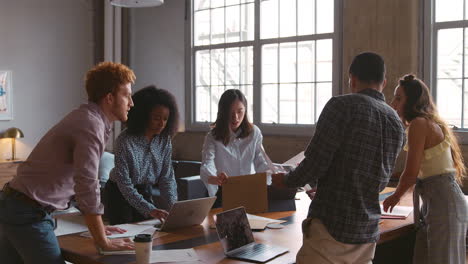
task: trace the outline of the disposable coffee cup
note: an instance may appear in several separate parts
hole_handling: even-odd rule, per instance
[[[152,235],[150,234],[140,234],[136,235],[133,241],[134,241],[136,256],[136,264],[149,264],[150,262],[151,253],[152,249]]]

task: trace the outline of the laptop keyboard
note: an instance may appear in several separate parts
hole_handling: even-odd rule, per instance
[[[238,252],[234,254],[231,255],[234,257],[238,257],[247,258],[256,256],[263,253],[272,247],[262,244],[254,244],[253,246],[245,248],[240,252]]]

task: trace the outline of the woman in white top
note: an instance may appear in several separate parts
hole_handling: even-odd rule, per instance
[[[249,122],[247,115],[247,102],[245,97],[241,91],[236,89],[229,89],[224,92],[221,97],[218,106],[217,120],[211,125],[212,129],[207,135],[204,142],[202,153],[202,163],[200,171],[200,176],[208,190],[209,196],[218,196],[215,207],[221,206],[221,189],[217,186],[221,186],[228,180],[229,176],[235,176],[252,174],[260,172],[266,172],[270,170],[271,162],[263,149],[262,142],[262,135],[260,129],[256,126]]]
[[[406,191],[416,184],[414,191],[414,208],[415,224],[417,229],[413,263],[442,263],[446,264],[465,263],[466,254],[465,239],[468,223],[468,209],[466,200],[459,186],[465,174],[465,169],[461,152],[456,139],[451,130],[438,114],[427,87],[423,82],[412,75],[407,75],[399,81],[392,104],[407,128],[407,145],[405,149],[408,153],[405,167],[395,193],[387,198],[383,204],[385,211],[392,210]],[[419,199],[420,195],[423,203],[421,209],[419,205]]]

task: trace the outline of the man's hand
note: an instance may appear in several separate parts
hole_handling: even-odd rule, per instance
[[[127,232],[127,230],[122,229],[118,227],[112,226],[105,226],[105,231],[106,235],[119,234],[121,234]]]
[[[272,185],[276,187],[283,188],[287,188],[287,187],[284,183],[284,173],[276,173],[278,174],[273,174],[271,175],[272,179]]]
[[[383,209],[386,213],[389,209],[390,212],[392,212],[394,207],[399,203],[401,198],[398,196],[394,194],[392,194],[384,200],[383,205]]]
[[[150,212],[151,217],[158,219],[162,222],[166,221],[165,220],[168,216],[168,212],[164,210],[160,209],[155,209]]]
[[[105,243],[101,245],[97,245],[103,250],[110,251],[129,250],[134,250],[134,244],[130,238],[125,238],[123,239],[106,239]]]
[[[228,178],[227,174],[225,172],[221,172],[216,176],[208,176],[208,183],[215,185],[219,185],[220,186],[227,182]]]

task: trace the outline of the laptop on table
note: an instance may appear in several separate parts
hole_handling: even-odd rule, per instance
[[[237,208],[225,211],[216,215],[216,227],[219,239],[224,249],[225,255],[232,258],[257,262],[266,262],[276,257],[289,251],[288,249],[280,247],[256,243],[253,236],[246,214],[245,207],[239,207]]]
[[[171,230],[179,228],[184,227],[201,224],[209,212],[216,199],[216,196],[212,197],[209,197],[189,200],[177,201],[171,208],[168,216],[164,222],[156,225],[155,226],[158,230],[163,231]]]

